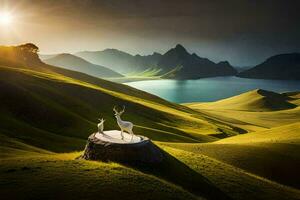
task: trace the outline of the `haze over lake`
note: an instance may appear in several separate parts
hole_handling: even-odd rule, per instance
[[[126,84],[133,87],[156,95],[167,100],[178,103],[195,102],[207,102],[214,101],[226,98],[240,94],[258,88],[272,91],[277,92],[300,91],[300,81],[288,80],[274,80],[252,79],[241,78],[230,76],[231,77],[226,77],[206,78],[194,80],[152,80],[132,82]]]

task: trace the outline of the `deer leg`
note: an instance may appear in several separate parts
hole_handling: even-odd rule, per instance
[[[132,130],[130,130],[131,138],[131,142],[133,139],[134,134]]]
[[[121,130],[121,135],[122,141],[124,139],[123,130],[122,128]]]

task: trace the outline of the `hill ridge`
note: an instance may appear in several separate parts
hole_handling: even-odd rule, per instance
[[[300,53],[287,53],[285,54],[280,54],[272,56],[268,58],[263,62],[247,70],[243,71],[238,74],[239,77],[247,78],[268,79],[280,79],[285,80],[283,79],[296,80],[300,80]]]
[[[68,69],[86,73],[93,76],[104,78],[122,77],[124,76],[108,68],[98,65],[91,63],[80,57],[67,53],[62,53],[48,59],[43,60],[43,63],[44,62],[51,65],[62,67]]]

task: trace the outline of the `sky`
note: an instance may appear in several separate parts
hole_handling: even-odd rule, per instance
[[[13,19],[10,24],[0,25],[0,45],[15,45],[27,42],[32,42],[39,46],[41,53],[45,54],[66,52],[71,53],[87,50],[102,50],[108,48],[116,48],[134,54],[151,54],[155,51],[162,54],[179,43],[186,47],[189,52],[194,52],[202,57],[206,57],[217,62],[225,59],[235,66],[252,66],[264,61],[267,57],[281,53],[300,52],[300,1],[296,0],[179,0],[40,0],[0,0],[0,13],[9,12]]]

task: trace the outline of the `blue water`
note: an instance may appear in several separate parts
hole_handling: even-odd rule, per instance
[[[126,84],[138,89],[151,93],[167,100],[178,103],[193,102],[205,102],[214,101],[222,99],[243,93],[258,88],[278,92],[296,91],[300,91],[300,81],[282,80],[269,80],[253,79],[249,79],[234,77],[217,77],[213,78],[206,78],[195,80],[154,80],[131,82]]]

